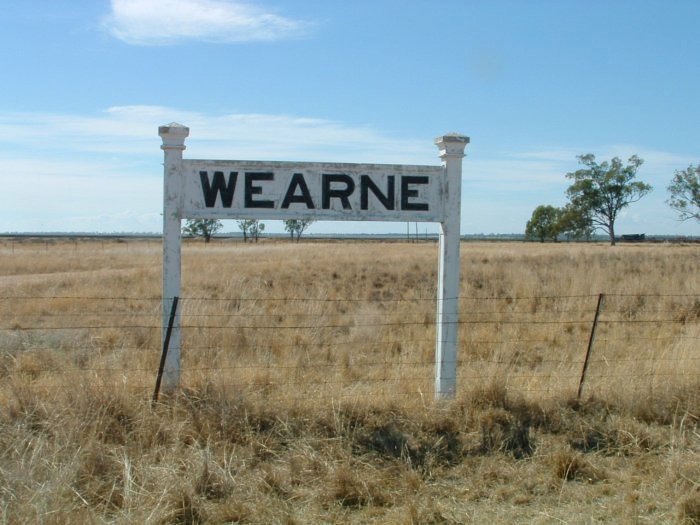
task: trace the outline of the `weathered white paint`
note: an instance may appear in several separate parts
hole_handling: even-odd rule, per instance
[[[181,243],[182,191],[182,157],[185,147],[184,143],[190,129],[179,124],[172,123],[166,126],[159,127],[159,133],[163,143],[161,147],[164,152],[164,195],[163,218],[163,259],[162,336],[164,341],[174,297],[180,297],[181,275]],[[163,372],[162,387],[165,392],[173,390],[178,387],[180,379],[180,352],[181,344],[180,315],[178,310],[175,317],[170,339],[168,352]]]
[[[445,194],[447,198],[444,218],[441,222],[441,230],[439,238],[439,263],[437,297],[435,372],[435,398],[453,398],[456,392],[457,349],[458,337],[458,307],[460,288],[460,234],[462,160],[465,148],[469,142],[469,138],[461,135],[449,134],[436,139],[445,171]]]
[[[423,166],[337,163],[184,160],[183,164],[184,182],[184,216],[190,218],[219,218],[236,219],[257,218],[263,220],[311,218],[317,220],[415,221],[439,222],[443,216],[446,199],[444,169],[440,166]],[[232,199],[225,207],[220,194],[207,206],[201,173],[206,173],[209,183],[217,171],[234,190]],[[324,208],[323,176],[341,176],[351,182],[353,190],[348,195],[344,205],[340,198],[330,198]],[[246,205],[246,174],[265,174],[272,179],[250,182],[259,193],[249,196],[258,203],[265,200],[271,208],[252,208]],[[368,179],[390,202],[388,208],[371,189],[366,191],[366,204],[362,206],[362,186]],[[337,180],[325,188],[337,191],[348,188]],[[305,188],[292,184],[295,174],[299,174]],[[285,197],[292,193],[297,200],[285,206]]]
[[[184,141],[189,134],[188,127],[173,123],[159,128],[165,158],[164,171],[163,288],[163,338],[167,325],[173,298],[180,295],[181,270],[180,235],[182,218],[245,219],[295,219],[439,222],[441,226],[437,308],[435,391],[436,399],[453,397],[456,391],[456,373],[458,317],[461,179],[462,160],[469,137],[451,134],[436,138],[443,166],[241,161],[183,160]],[[164,370],[163,388],[172,390],[178,386],[180,374],[180,317],[178,313],[171,336],[170,347]]]

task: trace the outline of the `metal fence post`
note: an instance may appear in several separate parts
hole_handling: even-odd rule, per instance
[[[604,301],[604,294],[600,293],[598,297],[598,301],[591,331],[587,348],[587,350],[583,365],[577,393],[577,400],[580,400],[590,357],[593,347],[598,320]]]
[[[167,357],[175,318],[176,316],[179,298],[176,295],[173,300],[168,323],[163,343],[162,351],[156,381],[153,397],[153,402],[157,402],[159,394],[162,378]]]

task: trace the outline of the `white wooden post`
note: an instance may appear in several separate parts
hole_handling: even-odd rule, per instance
[[[181,275],[181,222],[183,206],[183,178],[181,166],[185,140],[189,133],[189,128],[176,123],[159,127],[159,133],[163,143],[161,147],[164,152],[164,195],[163,218],[163,269],[162,324],[164,341],[174,297],[180,297]],[[180,379],[180,348],[181,344],[180,315],[178,311],[174,320],[173,327],[170,337],[169,348],[163,372],[163,390],[167,392],[178,388]]]
[[[454,398],[456,391],[457,351],[458,333],[458,307],[460,288],[460,215],[462,160],[465,148],[469,141],[468,137],[456,134],[449,134],[437,138],[435,142],[439,149],[446,177],[444,189],[446,200],[445,218],[441,223],[441,230],[439,238],[439,264],[437,298],[436,343],[435,368],[435,393],[436,399]]]

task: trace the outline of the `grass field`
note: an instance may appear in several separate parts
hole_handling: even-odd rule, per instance
[[[0,518],[3,523],[610,523],[700,523],[700,245],[588,245],[500,243],[463,243],[458,393],[454,401],[434,402],[433,391],[437,246],[433,243],[325,242],[187,243],[183,254],[183,389],[153,406],[150,401],[160,354],[160,244],[155,241],[0,240]],[[576,397],[599,294],[604,295],[581,400]]]

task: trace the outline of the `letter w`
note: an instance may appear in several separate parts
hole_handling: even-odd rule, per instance
[[[215,207],[216,203],[217,194],[221,193],[221,200],[223,208],[230,208],[232,205],[238,172],[230,172],[228,182],[225,182],[224,173],[220,171],[214,171],[213,180],[210,184],[210,182],[207,171],[199,171],[205,203],[207,208]]]

